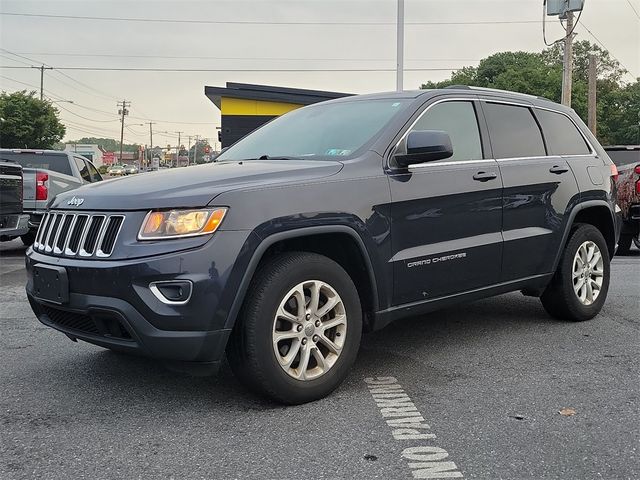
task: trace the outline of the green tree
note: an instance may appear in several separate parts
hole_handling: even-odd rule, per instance
[[[210,153],[212,150],[207,140],[199,140],[193,145],[192,145],[189,151],[189,157],[191,162],[193,162],[194,156],[194,149],[195,151],[195,162],[199,164],[205,163],[203,158],[205,154],[205,148],[209,146]]]
[[[617,60],[613,59],[607,51],[587,41],[574,43],[574,73],[572,91],[572,107],[585,122],[587,118],[588,68],[590,54],[596,55],[598,76],[597,85],[598,102],[597,107],[598,137],[601,143],[606,144],[617,143],[626,144],[638,142],[637,138],[640,103],[638,96],[638,82],[626,85],[622,81],[625,71]],[[523,52],[503,52],[492,55],[480,61],[477,67],[465,67],[452,73],[449,79],[439,82],[427,82],[420,88],[441,88],[453,85],[466,85],[514,91],[544,97],[556,102],[561,100],[563,51],[561,45],[558,44],[539,53]]]
[[[27,148],[50,149],[61,140],[65,133],[65,128],[58,118],[58,110],[49,102],[38,99],[35,92],[29,92],[25,91],[10,93],[0,92],[0,147],[7,148]]]
[[[101,146],[105,151],[119,152],[120,148],[120,144],[119,140],[109,138],[97,137],[84,137],[80,139],[68,142],[68,143],[87,144],[93,144]],[[123,151],[130,152],[136,152],[140,149],[138,144],[123,144]]]

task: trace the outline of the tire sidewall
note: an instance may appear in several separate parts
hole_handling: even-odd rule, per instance
[[[609,252],[604,238],[598,229],[590,225],[582,225],[575,230],[567,245],[561,267],[562,269],[562,287],[565,289],[568,306],[578,319],[584,320],[591,319],[599,313],[606,300],[610,282],[610,263]],[[597,245],[603,258],[603,283],[599,294],[596,300],[590,305],[584,305],[579,299],[574,289],[573,282],[573,264],[576,253],[581,245],[587,241],[592,241]]]
[[[286,402],[297,403],[304,402],[324,396],[332,391],[343,381],[356,358],[360,343],[362,331],[362,316],[360,303],[356,288],[347,273],[338,264],[327,258],[317,255],[309,256],[308,260],[303,263],[298,262],[272,279],[269,285],[269,290],[260,303],[260,312],[253,330],[257,358],[265,359],[267,363],[262,365],[263,373],[275,392],[284,392]],[[276,357],[272,342],[272,333],[274,320],[277,309],[287,293],[298,284],[311,280],[318,280],[327,283],[336,291],[343,301],[347,318],[347,329],[345,342],[342,352],[334,365],[322,376],[312,380],[302,381],[294,379],[283,370]]]

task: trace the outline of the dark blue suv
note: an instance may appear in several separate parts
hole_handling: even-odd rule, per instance
[[[227,149],[214,164],[158,172],[90,185],[55,198],[27,256],[29,302],[41,322],[77,339],[119,351],[143,353],[176,368],[204,374],[216,371],[225,351],[232,369],[246,386],[285,403],[301,403],[325,396],[341,383],[355,360],[363,331],[382,328],[393,320],[476,299],[518,290],[540,298],[550,316],[576,322],[594,317],[603,306],[609,285],[609,264],[619,233],[614,179],[616,170],[606,153],[573,111],[539,97],[462,87],[450,89],[356,96],[304,107],[274,120]]]

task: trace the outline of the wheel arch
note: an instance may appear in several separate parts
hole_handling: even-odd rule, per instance
[[[242,278],[237,294],[232,304],[226,321],[225,328],[233,328],[242,305],[246,297],[250,283],[261,263],[276,254],[285,251],[308,251],[324,255],[340,264],[351,277],[358,291],[363,309],[363,318],[366,328],[370,327],[374,312],[378,310],[379,303],[378,286],[374,269],[365,244],[360,236],[353,228],[343,225],[328,225],[301,228],[272,234],[262,240],[254,251]],[[338,243],[347,239],[349,243]],[[337,244],[344,248],[336,249]]]
[[[607,244],[607,248],[610,258],[613,258],[617,242],[616,233],[616,222],[610,206],[605,200],[591,200],[580,203],[574,207],[570,214],[563,236],[560,249],[559,249],[554,262],[553,270],[556,270],[571,231],[576,223],[583,223],[595,226],[603,235]]]

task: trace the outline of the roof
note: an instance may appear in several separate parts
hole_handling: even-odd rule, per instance
[[[274,101],[306,105],[353,95],[348,93],[312,90],[242,83],[227,82],[225,87],[221,87],[205,86],[205,94],[219,109],[221,106],[221,97],[228,97],[253,100]]]

